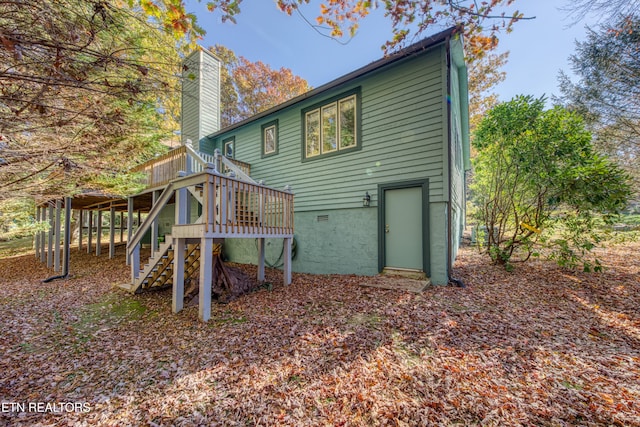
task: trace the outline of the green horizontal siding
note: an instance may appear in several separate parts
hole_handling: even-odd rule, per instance
[[[199,137],[200,93],[199,80],[199,52],[195,52],[184,60],[184,69],[182,77],[181,124],[181,140],[184,145],[188,139],[194,143],[196,148]]]
[[[262,119],[221,135],[203,144],[201,150],[212,152],[226,137],[235,136],[235,157],[251,164],[251,176],[257,180],[263,179],[268,185],[281,188],[288,184],[294,187],[296,212],[327,209],[359,208],[366,190],[371,194],[373,205],[377,203],[377,187],[379,183],[429,178],[430,201],[440,201],[446,196],[443,187],[442,165],[444,161],[444,147],[446,119],[443,115],[445,99],[444,48],[439,46],[423,54],[365,76],[307,101],[298,103]],[[302,162],[302,109],[357,87],[361,89],[361,150]],[[279,154],[261,159],[261,125],[275,119],[279,119]]]
[[[183,61],[184,68],[182,80],[181,129],[181,140],[183,144],[190,140],[196,150],[204,150],[200,143],[203,137],[218,130],[220,126],[219,96],[220,90],[220,65],[218,60],[210,54],[204,51],[196,51]]]
[[[199,139],[206,135],[214,132],[220,129],[220,101],[219,97],[220,91],[220,65],[217,59],[205,52],[203,52],[202,72],[200,110],[200,128]]]

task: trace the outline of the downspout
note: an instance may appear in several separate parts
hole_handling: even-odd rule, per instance
[[[452,232],[452,211],[451,207],[452,203],[452,170],[451,145],[452,141],[451,134],[452,125],[451,116],[451,106],[453,101],[451,97],[452,92],[451,87],[451,70],[452,64],[450,44],[451,40],[451,36],[448,36],[445,43],[446,50],[447,76],[446,86],[448,99],[447,106],[447,145],[446,150],[447,154],[448,174],[448,198],[446,203],[447,229],[446,271],[447,271],[448,282],[460,287],[465,287],[465,284],[459,279],[453,277],[451,269],[453,256],[451,240]]]

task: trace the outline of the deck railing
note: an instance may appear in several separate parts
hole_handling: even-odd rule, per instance
[[[229,237],[236,235],[284,235],[293,234],[293,221],[294,217],[293,202],[293,193],[287,190],[283,191],[257,184],[242,181],[238,179],[216,175],[210,175],[205,184],[205,192],[216,201],[215,208],[207,202],[206,197],[203,206],[203,222],[210,227],[208,231]]]
[[[162,194],[154,207],[127,246],[127,253],[132,270],[132,281],[136,283],[140,270],[140,247],[142,235],[150,228],[150,224],[156,219],[162,208],[174,195],[177,205],[175,222],[171,234],[175,236],[190,237],[292,237],[294,228],[294,195],[289,189],[281,190],[219,174],[212,168],[207,168],[202,172],[184,177],[174,178]],[[189,187],[202,189],[202,216],[191,223],[186,214]]]
[[[249,163],[244,162],[234,159],[225,157],[224,159],[235,165],[235,167],[239,169],[243,172],[248,176],[250,176],[251,171],[251,167]],[[232,170],[225,164],[223,164],[222,168],[223,174],[226,174]]]
[[[147,189],[163,186],[175,179],[179,171],[184,171],[188,174],[199,173],[204,171],[208,164],[214,164],[217,171],[223,171],[226,175],[231,169],[229,164],[235,165],[240,171],[248,177],[251,171],[250,164],[232,159],[224,158],[219,163],[213,155],[196,151],[188,145],[183,145],[133,168],[132,172],[141,172],[144,174],[143,183]]]
[[[175,179],[179,171],[186,171],[187,161],[187,146],[181,146],[135,167],[131,172],[143,172],[145,176],[143,183],[147,188],[154,188],[168,184],[171,180]]]
[[[294,196],[291,190],[287,188],[280,190],[256,183],[250,183],[234,177],[228,177],[220,174],[211,169],[207,169],[202,173],[178,179],[171,183],[176,194],[182,190],[185,194],[188,187],[201,189],[202,201],[202,216],[191,223],[186,216],[175,219],[172,235],[177,227],[192,226],[206,234],[212,234],[216,237],[259,237],[293,235],[294,221]],[[182,209],[178,207],[176,214]],[[187,200],[183,196],[180,200]]]

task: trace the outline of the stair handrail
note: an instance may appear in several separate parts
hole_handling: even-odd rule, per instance
[[[131,241],[127,243],[127,256],[129,259],[134,251],[135,247],[139,245],[144,235],[150,228],[153,222],[173,195],[174,189],[174,185],[171,181],[165,188],[155,203],[152,207],[144,221],[140,225],[132,237]]]
[[[257,182],[253,179],[229,159],[222,155],[220,149],[215,149],[213,156],[195,150],[190,140],[188,140],[185,144],[186,153],[191,156],[200,167],[198,171],[192,170],[187,171],[188,174],[200,172],[206,169],[209,164],[213,163],[215,172],[222,173],[222,165],[234,173],[236,177],[246,182],[257,184]],[[204,159],[203,156],[209,157]],[[188,160],[186,165],[189,165]]]
[[[230,160],[221,154],[220,150],[216,149],[214,152],[214,158],[220,160],[222,164],[235,174],[236,177],[246,182],[254,184],[259,184],[254,180],[241,169]],[[215,162],[216,166],[217,169],[217,162]]]
[[[192,145],[190,140],[188,140],[185,145],[186,152],[200,167],[198,171],[192,170],[187,170],[187,174],[202,172],[203,170],[207,168],[208,161],[202,157],[202,153],[195,150]],[[191,166],[187,160],[188,167]],[[217,165],[215,167],[217,170]]]

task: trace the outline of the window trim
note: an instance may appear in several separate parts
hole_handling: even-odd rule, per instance
[[[227,145],[231,145],[232,156],[230,157],[231,159],[235,159],[235,136],[231,136],[222,140],[223,155],[228,158],[227,153]]]
[[[269,122],[265,123],[261,125],[261,144],[262,142],[261,158],[271,157],[277,155],[279,152],[279,121],[280,120],[276,119]],[[274,150],[270,152],[266,152],[266,131],[273,126],[274,130],[274,139],[275,137],[274,146]]]
[[[305,108],[301,110],[301,161],[303,162],[326,158],[350,152],[361,150],[361,122],[361,86],[356,88],[346,91]],[[341,149],[341,142],[338,137],[336,144],[336,149],[324,154],[322,148],[323,142],[322,138],[323,126],[323,122],[322,111],[333,103],[336,107],[336,117],[339,118],[340,114],[340,103],[353,96],[355,103],[355,113],[354,117],[355,123],[355,145]],[[320,153],[312,156],[307,156],[307,116],[317,111],[319,115],[320,147]],[[340,124],[338,119],[336,125],[336,131],[339,136],[340,128]]]

